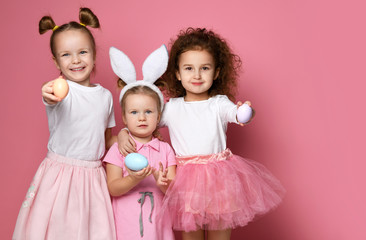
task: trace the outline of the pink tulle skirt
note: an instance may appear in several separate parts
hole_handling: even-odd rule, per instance
[[[100,160],[96,161],[87,161],[68,158],[49,152],[39,167],[34,177],[20,210],[12,239],[20,240],[21,239],[33,240],[48,239],[52,240],[63,239],[83,240],[100,239],[116,239],[113,214],[110,198],[106,183],[106,176]]]
[[[280,204],[285,191],[281,184],[264,166],[257,162],[252,161],[233,154],[228,149],[218,154],[203,156],[177,157],[178,164],[177,173],[175,179],[171,184],[164,199],[160,217],[165,219],[169,217],[172,222],[173,229],[186,232],[195,231],[199,229],[212,230],[219,230],[230,229],[246,225],[256,216],[266,213]]]

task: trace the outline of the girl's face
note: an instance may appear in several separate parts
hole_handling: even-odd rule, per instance
[[[144,94],[131,94],[126,97],[125,102],[125,107],[123,115],[123,121],[128,128],[132,136],[138,141],[142,143],[148,143],[152,138],[152,134],[155,130],[160,120],[160,112],[159,112],[156,100],[152,97]]]
[[[62,32],[55,36],[54,43],[56,56],[54,58],[55,63],[58,69],[60,69],[66,79],[73,81],[85,86],[90,86],[90,75],[94,67],[94,55],[92,45],[90,40],[88,34],[82,31],[78,30],[68,30]]]
[[[185,101],[196,101],[207,100],[209,97],[208,91],[219,74],[219,70],[215,68],[215,64],[214,60],[212,56],[208,51],[204,50],[190,50],[183,53],[179,56],[179,62],[178,66],[179,68],[176,74],[177,79],[181,82],[186,91]]]

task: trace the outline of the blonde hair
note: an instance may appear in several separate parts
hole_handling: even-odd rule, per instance
[[[158,116],[160,117],[162,112],[161,111],[161,104],[159,96],[155,91],[150,88],[146,86],[140,85],[138,85],[127,90],[125,94],[123,96],[121,100],[120,104],[122,111],[122,115],[125,116],[125,106],[126,100],[129,95],[140,94],[142,94],[150,97],[155,100],[156,104],[157,104]],[[159,134],[159,130],[160,129],[156,128],[153,133],[152,135],[156,137],[157,136],[161,134]],[[120,82],[123,83],[123,81]]]
[[[136,94],[141,94],[149,96],[153,98],[156,102],[158,109],[160,115],[161,113],[161,104],[160,99],[158,95],[155,91],[150,88],[146,86],[140,85],[138,85],[127,90],[126,92],[123,96],[120,103],[122,110],[122,114],[124,114],[125,104],[126,99],[129,95]]]

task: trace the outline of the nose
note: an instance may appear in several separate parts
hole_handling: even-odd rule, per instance
[[[80,59],[78,55],[73,55],[72,63],[75,63],[73,64],[78,63],[80,62]]]
[[[144,113],[140,113],[138,117],[138,120],[141,121],[145,121],[146,119],[146,117]]]
[[[194,78],[196,79],[200,79],[201,77],[201,73],[199,69],[195,71],[194,74]]]

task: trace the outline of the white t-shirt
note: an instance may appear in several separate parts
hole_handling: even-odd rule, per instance
[[[98,160],[104,155],[105,149],[105,130],[115,126],[115,121],[114,114],[112,93],[98,84],[93,87],[86,87],[71,81],[67,81],[69,85],[69,91],[67,96],[60,102],[54,105],[50,105],[45,102],[50,134],[48,145],[48,150],[60,155],[72,158],[84,160]]]
[[[166,103],[161,121],[161,125],[168,126],[171,142],[177,156],[204,155],[218,153],[226,149],[226,131],[228,122],[233,122],[237,123],[236,118],[237,106],[224,95],[217,95],[206,100],[190,102],[185,102],[183,98],[172,98]]]

